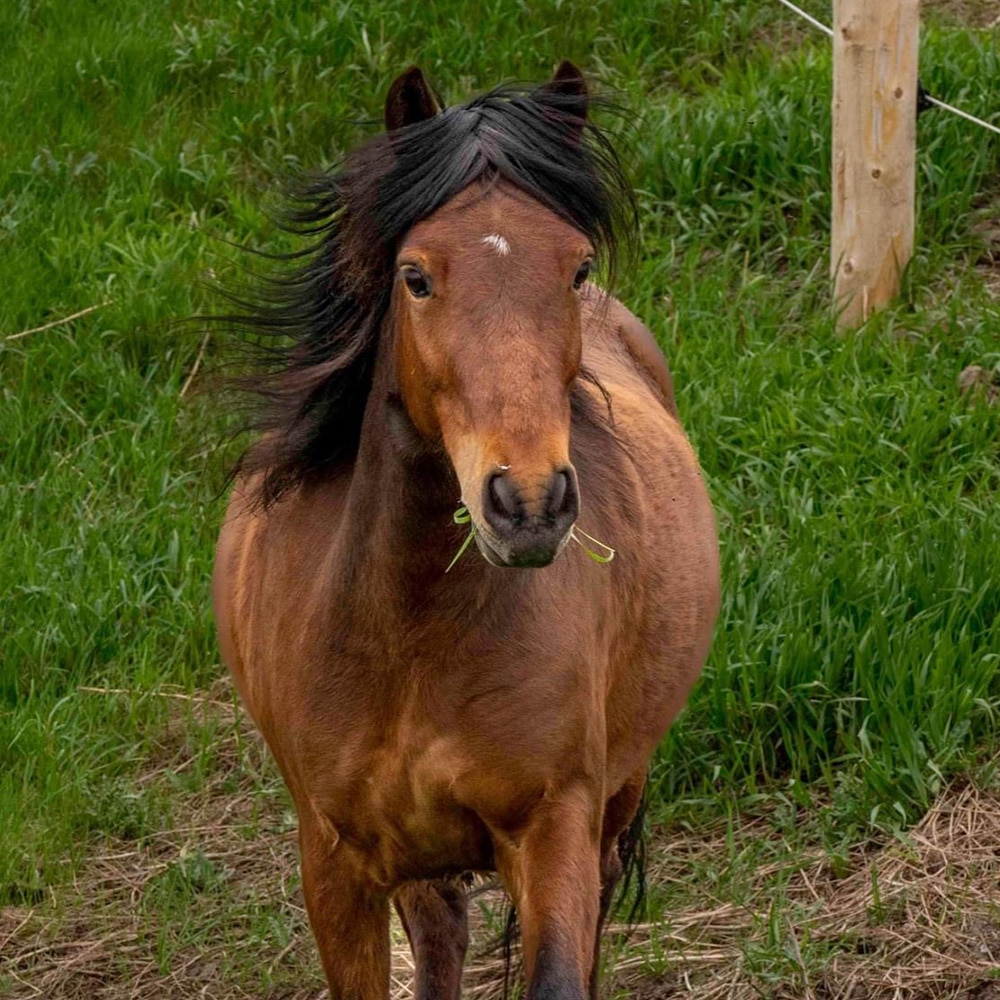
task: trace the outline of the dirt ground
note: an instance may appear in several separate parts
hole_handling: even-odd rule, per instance
[[[689,996],[712,1000],[770,997],[823,1000],[1000,1000],[1000,795],[965,783],[953,785],[908,835],[884,844],[859,845],[838,858],[799,850],[783,853],[779,834],[765,818],[691,832],[653,830],[649,884],[673,892],[661,919],[629,929],[610,927],[605,942],[605,995],[654,999]],[[123,840],[94,845],[72,881],[51,889],[50,898],[0,912],[0,994],[16,1000],[42,996],[58,1000],[177,1000],[181,998],[319,1000],[325,993],[298,886],[294,820],[261,745],[222,687],[200,698],[175,694],[180,709],[139,784],[171,781],[204,763],[204,733],[212,733],[211,769],[198,791],[184,797],[174,811],[185,822],[136,842]],[[503,995],[503,961],[483,948],[497,934],[502,906],[499,893],[483,892],[472,901],[474,938],[466,973],[466,995],[487,1000]],[[747,845],[767,846],[774,861],[753,870],[732,899],[704,884],[703,871],[723,869]],[[411,997],[410,955],[399,927],[394,928],[393,1000]]]
[[[921,6],[925,14],[929,12],[942,15],[955,22],[978,28],[982,28],[1000,25],[1000,0],[923,0]]]

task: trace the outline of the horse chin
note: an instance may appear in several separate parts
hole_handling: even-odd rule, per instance
[[[517,552],[512,545],[501,541],[479,527],[474,538],[482,557],[492,566],[499,568],[528,568],[532,569],[543,568],[553,563],[563,552],[571,537],[572,531],[568,532],[551,552],[539,549],[533,549]]]

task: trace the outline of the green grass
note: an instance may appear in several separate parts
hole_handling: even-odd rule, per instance
[[[231,243],[284,246],[266,217],[280,178],[291,169],[329,163],[370,131],[391,76],[418,60],[452,101],[504,79],[541,79],[563,56],[577,60],[639,120],[624,132],[643,209],[643,256],[618,291],[658,335],[673,365],[683,417],[700,454],[720,516],[725,592],[716,645],[688,709],[659,752],[653,769],[653,816],[681,822],[788,802],[807,809],[823,801],[823,837],[833,844],[907,826],[920,816],[946,781],[992,756],[1000,704],[1000,410],[959,399],[955,378],[966,363],[1000,366],[996,272],[990,293],[983,222],[1000,216],[1000,141],[956,119],[932,113],[920,121],[918,246],[901,302],[855,335],[834,333],[827,276],[830,68],[827,44],[776,4],[713,0],[482,4],[308,3],[304,0],[14,1],[0,5],[0,334],[13,333],[102,302],[107,305],[71,324],[0,345],[0,906],[29,904],[64,882],[102,837],[141,840],[176,821],[182,790],[198,790],[198,767],[176,782],[137,783],[168,721],[160,687],[205,688],[220,672],[208,606],[208,579],[233,422],[211,393],[179,395],[205,331],[176,321],[212,308],[211,284],[244,266]],[[986,116],[1000,112],[998,35],[931,21],[924,32],[923,79],[932,93]],[[219,885],[197,861],[160,882],[146,903],[168,919],[183,894]],[[231,355],[218,331],[208,341],[209,371]],[[78,690],[84,686],[132,691],[108,697]]]

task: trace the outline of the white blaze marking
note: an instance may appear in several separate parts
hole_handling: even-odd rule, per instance
[[[501,256],[507,256],[510,252],[510,245],[504,237],[498,234],[491,234],[482,238],[482,243],[489,245]]]

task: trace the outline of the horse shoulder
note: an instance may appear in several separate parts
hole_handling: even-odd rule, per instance
[[[240,609],[248,600],[245,566],[250,539],[257,527],[249,502],[248,486],[252,492],[252,482],[238,480],[230,496],[217,541],[212,579],[212,602],[223,663],[229,670],[244,700],[249,704],[249,693],[245,685],[246,672],[244,660],[240,653],[239,631]]]
[[[313,610],[317,597],[317,582],[324,577],[324,569],[332,559],[343,502],[344,483],[335,482],[311,489],[298,487],[265,510],[253,502],[259,476],[236,481],[218,538],[212,585],[213,604],[223,660],[233,676],[245,704],[260,726],[263,707],[271,702],[278,664],[287,665],[285,649],[302,642],[303,617]]]

